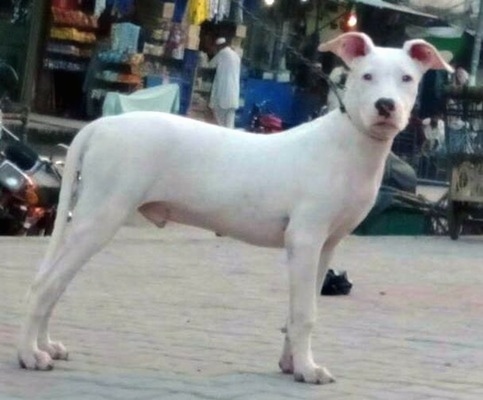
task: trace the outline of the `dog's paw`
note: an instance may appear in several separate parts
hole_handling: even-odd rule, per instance
[[[19,352],[18,357],[19,364],[21,368],[32,370],[36,370],[47,371],[52,370],[54,366],[53,361],[50,355],[46,351],[36,350],[38,351],[26,352]]]
[[[44,351],[48,353],[53,360],[68,360],[68,356],[69,356],[68,352],[64,345],[60,342],[55,342],[51,341],[51,342],[44,344],[40,344],[39,342],[39,348]]]
[[[335,382],[334,378],[326,368],[320,367],[314,364],[313,366],[308,366],[302,369],[294,371],[294,377],[295,381],[316,384],[325,384]]]
[[[293,358],[291,354],[287,355],[283,354],[279,361],[279,367],[284,374],[292,374],[294,373],[294,369]]]

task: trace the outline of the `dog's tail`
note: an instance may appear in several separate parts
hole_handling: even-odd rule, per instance
[[[54,227],[45,257],[41,267],[48,267],[49,262],[51,261],[64,237],[65,232],[69,218],[69,213],[71,209],[75,192],[77,188],[82,160],[89,140],[95,131],[95,123],[92,123],[81,129],[74,139],[69,147],[66,158],[62,178],[62,182]]]

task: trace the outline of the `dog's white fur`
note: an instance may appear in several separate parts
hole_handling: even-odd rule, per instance
[[[417,94],[418,82],[428,68],[451,69],[432,46],[421,40],[408,41],[402,49],[375,47],[369,37],[360,33],[347,33],[321,46],[319,50],[335,52],[351,69],[345,99],[347,115],[336,110],[323,117],[276,135],[252,135],[168,114],[149,112],[138,112],[100,119],[86,126],[75,138],[68,152],[55,229],[48,249],[31,289],[28,315],[22,330],[19,347],[19,362],[25,369],[52,369],[52,359],[67,359],[67,353],[62,344],[49,340],[48,322],[55,304],[79,269],[114,236],[119,227],[138,211],[159,227],[170,221],[201,227],[260,246],[285,248],[288,256],[290,302],[283,353],[279,365],[283,372],[294,374],[296,380],[314,383],[325,383],[334,380],[328,371],[315,364],[311,351],[311,333],[315,318],[316,298],[334,249],[341,239],[352,231],[372,208],[383,174],[384,164],[394,138],[406,125]],[[73,208],[72,222],[68,223],[68,211]]]

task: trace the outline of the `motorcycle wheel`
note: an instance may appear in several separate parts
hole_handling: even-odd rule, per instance
[[[53,213],[47,213],[42,219],[38,221],[36,225],[30,227],[25,233],[26,236],[50,236],[53,230],[54,223],[55,219],[55,212]]]
[[[19,224],[13,219],[8,217],[3,217],[5,218],[0,218],[0,236],[17,236],[22,229],[22,226]]]
[[[56,215],[56,213],[57,212],[53,211],[47,216],[46,215],[46,220],[44,228],[44,236],[50,236],[52,233],[53,232]]]
[[[459,205],[452,201],[448,202],[448,227],[451,240],[457,240],[462,232],[462,227],[464,219],[464,214]]]

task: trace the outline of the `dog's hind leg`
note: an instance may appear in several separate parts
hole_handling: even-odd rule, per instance
[[[105,198],[96,204],[103,204],[95,208],[91,206],[96,202],[90,202],[86,205],[79,203],[75,211],[73,220],[62,245],[52,258],[51,265],[44,267],[37,276],[31,289],[27,318],[22,329],[19,348],[19,363],[23,368],[45,370],[52,369],[53,365],[52,358],[67,358],[67,352],[62,344],[50,341],[48,330],[48,322],[56,303],[70,282],[82,266],[111,239],[132,211],[131,207],[126,207],[126,202],[119,201],[119,197],[115,199]]]

